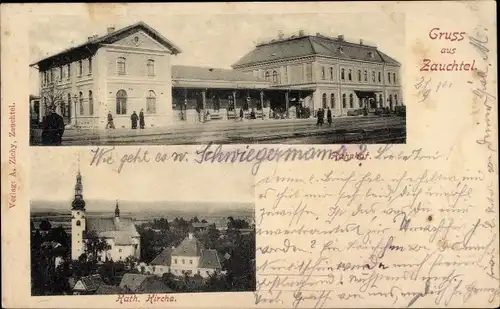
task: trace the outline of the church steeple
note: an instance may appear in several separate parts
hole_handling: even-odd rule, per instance
[[[115,213],[115,217],[118,218],[120,217],[120,212],[118,203],[118,199],[116,202]]]
[[[85,210],[85,202],[83,198],[83,192],[82,177],[80,172],[79,159],[78,157],[78,170],[76,178],[76,183],[74,189],[74,199],[72,203],[72,209],[75,210]]]

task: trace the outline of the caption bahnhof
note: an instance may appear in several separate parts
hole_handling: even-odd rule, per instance
[[[371,45],[364,44],[362,40],[355,43],[346,41],[343,36],[331,37],[320,34],[309,35],[301,31],[289,38],[280,33],[274,40],[261,43],[235,63],[231,69],[171,65],[172,57],[182,52],[180,48],[145,23],[141,22],[118,30],[109,27],[105,36],[90,36],[85,43],[41,60],[31,65],[39,71],[40,81],[40,96],[31,98],[31,113],[41,121],[46,114],[48,106],[54,107],[68,125],[83,128],[105,128],[109,112],[117,127],[129,127],[131,113],[143,111],[147,127],[158,127],[184,122],[224,121],[239,118],[242,113],[245,118],[301,118],[314,117],[317,110],[330,108],[334,116],[347,115],[350,110],[388,108],[392,110],[402,104],[400,77],[400,63]]]

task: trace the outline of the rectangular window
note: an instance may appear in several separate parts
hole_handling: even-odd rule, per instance
[[[88,58],[88,74],[91,75],[92,73],[92,57]]]
[[[62,80],[63,78],[63,67],[61,66],[59,70],[59,80]]]
[[[151,59],[150,58],[147,62],[147,66],[148,76],[155,76],[155,61]]]
[[[83,72],[83,64],[82,60],[79,60],[78,65],[78,76],[82,76]]]
[[[67,78],[70,79],[71,77],[71,64],[68,64],[67,67]]]
[[[177,264],[177,259],[174,259],[174,264]]]

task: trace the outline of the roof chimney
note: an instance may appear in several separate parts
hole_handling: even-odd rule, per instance
[[[284,37],[284,34],[282,30],[279,30],[278,33],[278,37],[281,41]]]
[[[344,41],[344,35],[342,34],[340,35],[338,35],[338,40],[343,41]]]
[[[113,26],[111,27],[107,27],[107,33],[109,34],[115,31],[115,27]]]

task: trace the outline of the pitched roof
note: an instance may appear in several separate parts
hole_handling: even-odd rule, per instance
[[[253,75],[229,69],[213,68],[208,67],[186,66],[172,66],[171,71],[172,75],[172,79],[177,80],[199,80],[218,81],[241,82],[255,82],[268,83],[264,80],[259,78],[254,77]]]
[[[124,292],[123,289],[122,289],[118,286],[111,285],[101,284],[96,291],[95,294],[101,295],[112,294],[120,294]]]
[[[170,288],[163,282],[157,278],[155,277],[149,277],[133,292],[138,293],[164,293],[175,292]]]
[[[219,269],[222,267],[221,266],[217,251],[212,249],[205,249],[200,253],[202,253],[199,264],[199,268]]]
[[[173,54],[177,54],[183,52],[180,48],[173,43],[167,39],[157,31],[145,23],[141,21],[136,23],[109,33],[105,35],[96,37],[74,47],[69,48],[51,56],[42,59],[30,65],[33,66],[49,60],[56,58],[72,51],[78,49],[84,48],[90,45],[110,44],[119,40],[126,36],[127,36],[140,30],[146,31],[145,32],[158,42],[167,48],[172,51]]]
[[[309,35],[296,37],[277,41],[273,41],[265,44],[258,45],[233,65],[233,67],[237,67],[282,59],[288,59],[302,57],[319,55],[343,59],[359,60],[400,65],[397,61],[378,50],[377,47],[368,45],[352,43],[336,38],[332,38],[318,34],[314,36]],[[370,52],[374,53],[371,56]]]
[[[104,283],[102,279],[98,274],[82,277],[78,280],[82,282],[84,286],[86,291],[96,291],[100,285]]]
[[[175,256],[201,256],[201,252],[204,247],[203,245],[196,237],[192,236],[191,239],[188,235],[174,250],[173,248],[172,255]]]
[[[170,266],[171,264],[171,257],[173,249],[171,248],[166,248],[152,260],[150,264],[153,265]]]
[[[139,235],[135,226],[132,219],[126,218],[121,218],[117,224],[113,218],[87,218],[87,230],[92,230],[99,234],[99,236],[104,237],[114,238],[121,239],[124,241],[128,238],[133,237],[138,237]]]
[[[123,289],[127,288],[131,290],[133,292],[135,292],[146,279],[153,276],[154,275],[146,275],[140,274],[126,273],[122,278],[119,287]]]

